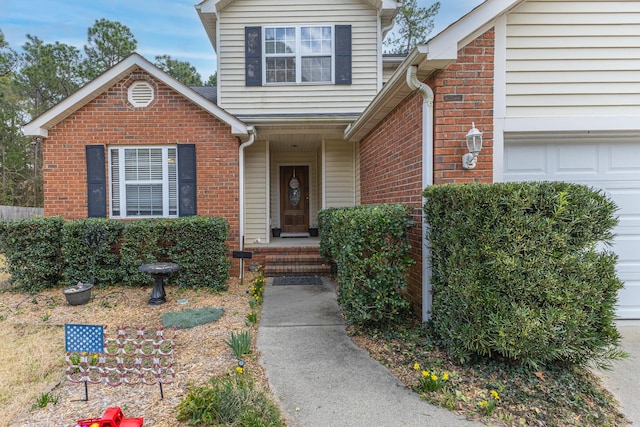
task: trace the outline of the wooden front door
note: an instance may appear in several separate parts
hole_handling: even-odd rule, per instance
[[[281,184],[280,188],[281,212],[281,231],[284,233],[308,233],[309,225],[309,170],[308,166],[282,166],[280,169],[280,180]]]

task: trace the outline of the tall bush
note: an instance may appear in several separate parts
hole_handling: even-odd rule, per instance
[[[441,342],[453,354],[463,361],[475,356],[499,357],[532,366],[549,363],[583,364],[592,360],[602,362],[619,355],[619,336],[614,323],[617,292],[623,285],[615,274],[616,255],[606,250],[600,250],[598,244],[609,245],[613,236],[615,204],[602,193],[577,184],[544,182],[540,183],[473,184],[433,186],[424,191],[426,220],[429,225],[433,279],[433,327]]]
[[[338,301],[341,305],[348,322],[362,327],[387,326],[402,319],[408,313],[409,303],[402,295],[407,283],[407,272],[412,263],[409,253],[410,246],[406,232],[412,223],[409,207],[399,204],[386,205],[371,205],[337,209],[320,213],[321,235],[321,246],[331,255],[337,266],[338,272]]]
[[[11,275],[10,281],[26,292],[35,293],[44,289],[56,286],[62,278],[63,267],[63,260],[61,250],[61,239],[64,220],[59,217],[34,217],[29,219],[4,221],[0,230],[1,247],[6,257],[6,269]]]

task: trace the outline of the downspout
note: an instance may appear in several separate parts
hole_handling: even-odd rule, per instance
[[[245,192],[244,185],[245,178],[244,177],[244,162],[245,164],[244,150],[255,142],[255,131],[253,127],[249,127],[249,140],[241,144],[239,148],[239,229],[240,251],[244,250],[245,217],[244,213],[245,209],[244,202],[244,196]],[[244,259],[240,258],[240,273],[239,278],[243,279]]]
[[[426,84],[421,82],[417,77],[417,73],[418,67],[414,65],[409,67],[406,74],[406,80],[408,87],[412,90],[418,90],[423,97],[422,120],[422,189],[433,184],[433,162],[434,158],[433,143],[433,116],[434,94],[432,89]],[[431,282],[432,272],[430,264],[430,250],[427,239],[427,232],[428,226],[424,218],[424,211],[421,209],[423,217],[422,226],[422,316],[423,321],[428,321],[431,317],[432,293]],[[425,200],[423,197],[422,204],[424,206]]]

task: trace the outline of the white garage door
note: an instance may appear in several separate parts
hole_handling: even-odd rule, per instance
[[[521,136],[505,143],[504,156],[504,181],[521,181],[542,180],[574,182],[605,190],[619,208],[619,224],[615,231],[614,250],[618,255],[617,273],[621,280],[625,282],[625,287],[619,293],[618,317],[625,319],[640,319],[640,137],[593,137],[588,140],[584,138],[565,138],[553,140],[553,138],[525,138]]]

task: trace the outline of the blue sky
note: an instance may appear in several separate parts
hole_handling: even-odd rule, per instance
[[[0,3],[0,28],[11,47],[17,51],[25,43],[27,34],[36,36],[48,44],[57,41],[81,48],[86,42],[87,29],[101,18],[119,22],[129,27],[138,43],[137,52],[153,62],[156,55],[168,54],[175,59],[187,61],[196,67],[204,80],[216,71],[216,56],[194,8],[197,0],[3,0]],[[480,4],[484,0],[441,0],[440,12],[436,17],[436,27],[433,36]],[[433,4],[434,0],[418,0],[418,4],[425,7]]]

